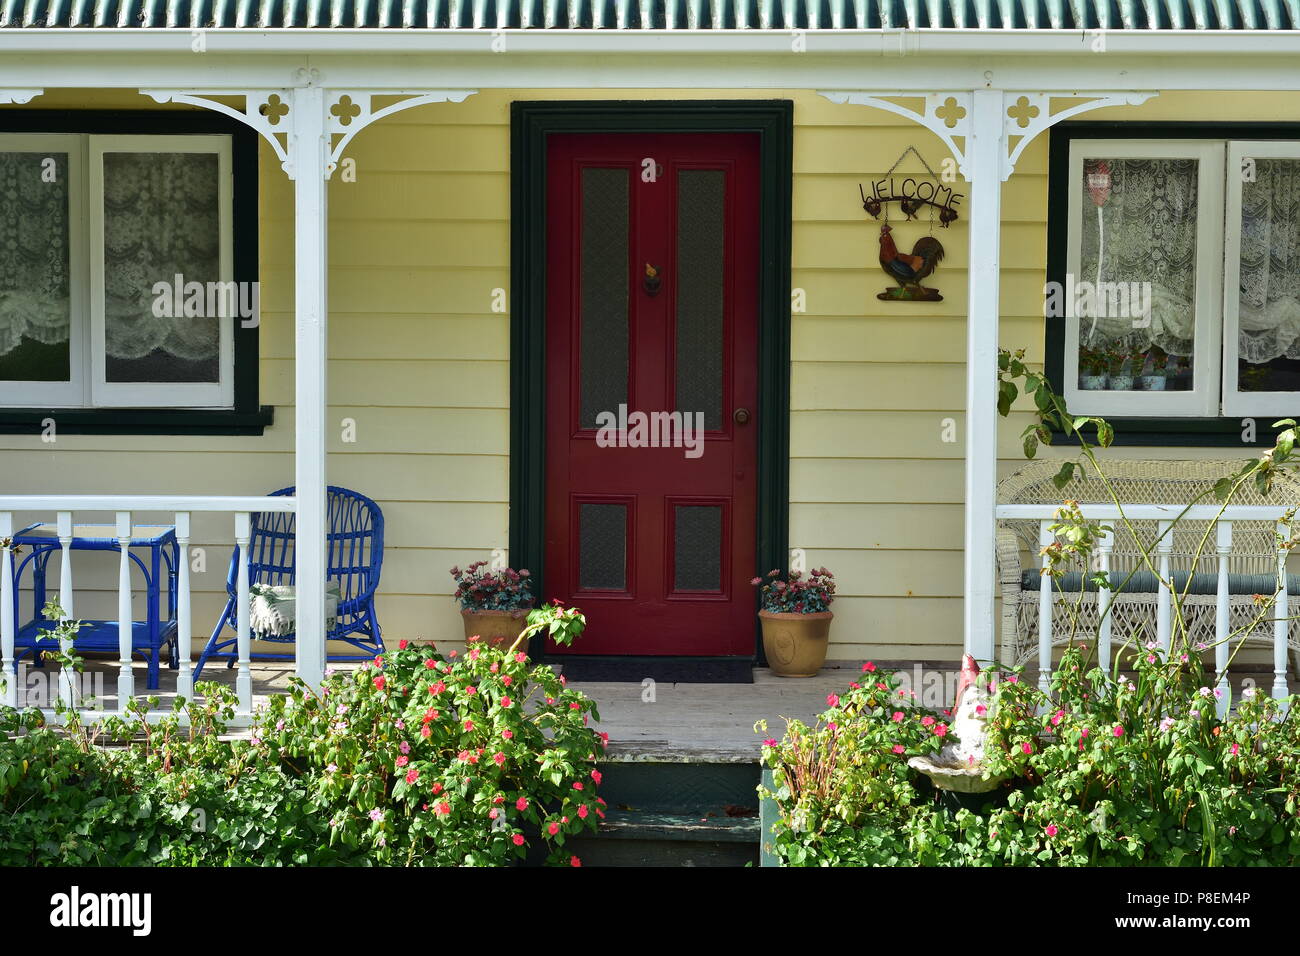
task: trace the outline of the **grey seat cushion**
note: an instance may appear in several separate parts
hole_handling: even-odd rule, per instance
[[[1230,595],[1275,594],[1276,579],[1273,574],[1229,574],[1228,582]],[[1110,572],[1110,584],[1128,593],[1155,593],[1158,589],[1157,577],[1145,569],[1134,573],[1125,585],[1126,573]],[[1199,595],[1213,595],[1218,593],[1218,574],[1202,572],[1192,576],[1191,586],[1187,593]],[[1060,579],[1054,581],[1054,590],[1067,593],[1079,593],[1081,572],[1068,572]],[[1039,591],[1042,577],[1037,569],[1028,569],[1021,574],[1021,589],[1027,591]],[[1300,574],[1287,574],[1287,595],[1300,594]],[[1187,586],[1188,572],[1180,571],[1173,574],[1174,587],[1181,593]],[[1090,574],[1085,586],[1087,591],[1097,591],[1096,583]]]

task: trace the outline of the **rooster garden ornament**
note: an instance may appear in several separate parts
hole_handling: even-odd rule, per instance
[[[879,262],[886,274],[899,283],[898,287],[888,287],[876,297],[883,300],[922,301],[942,301],[942,296],[937,289],[921,286],[921,280],[932,274],[937,265],[944,258],[944,250],[940,241],[932,236],[925,236],[915,242],[910,255],[899,251],[891,235],[892,227],[886,222],[881,225]]]
[[[943,301],[938,290],[921,285],[921,281],[932,274],[944,255],[943,245],[933,235],[936,212],[941,226],[945,228],[959,217],[956,207],[962,196],[946,186],[909,177],[897,185],[892,174],[909,154],[914,154],[934,179],[939,179],[914,147],[909,146],[880,181],[873,182],[870,195],[859,185],[863,209],[874,218],[885,217],[881,227],[879,262],[886,274],[899,284],[880,292],[877,297],[882,300],[917,301]],[[901,252],[892,236],[888,213],[890,204],[897,204],[907,221],[915,221],[917,213],[928,206],[930,210],[930,234],[916,241],[910,254]]]

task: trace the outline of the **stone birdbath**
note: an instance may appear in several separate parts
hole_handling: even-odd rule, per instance
[[[950,730],[952,739],[936,754],[912,757],[907,764],[926,775],[937,789],[964,794],[979,794],[991,792],[1005,779],[1005,775],[985,776],[984,749],[990,720],[995,706],[996,684],[986,688],[978,685],[980,670],[972,656],[964,655]]]

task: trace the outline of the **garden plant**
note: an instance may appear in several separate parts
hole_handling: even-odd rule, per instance
[[[1295,865],[1300,862],[1300,736],[1295,697],[1277,701],[1248,688],[1229,710],[1202,657],[1212,648],[1190,644],[1181,607],[1186,594],[1166,579],[1172,603],[1170,646],[1129,641],[1106,670],[1096,664],[1096,635],[1079,626],[1084,577],[1120,592],[1128,578],[1108,580],[1092,561],[1099,537],[1110,528],[1087,519],[1077,504],[1067,500],[1057,512],[1044,573],[1060,584],[1070,568],[1080,569],[1080,592],[1065,604],[1069,640],[1044,692],[1012,668],[997,680],[988,722],[985,775],[1005,780],[983,797],[939,793],[907,760],[936,752],[951,732],[949,712],[919,706],[913,694],[869,661],[843,694],[831,694],[815,727],[791,720],[782,739],[766,739],[763,758],[775,784],[763,791],[780,809],[771,837],[774,851],[785,865]],[[1071,416],[1044,377],[1025,366],[1022,353],[1001,353],[998,405],[1004,416],[1022,393],[1033,397],[1037,417],[1022,436],[1028,457],[1057,433],[1077,440],[1079,455],[1063,462],[1054,482],[1063,490],[1086,469],[1100,479],[1127,523],[1097,450],[1112,443],[1115,432],[1103,418]],[[1272,449],[1223,478],[1196,501],[1217,499],[1224,508],[1248,481],[1266,493],[1278,469],[1294,465],[1295,422],[1286,420]],[[1247,632],[1273,623],[1273,599],[1260,594],[1253,619],[1227,636],[1234,659]],[[1212,523],[1193,558],[1213,550]],[[1158,579],[1153,542],[1141,562]],[[1277,540],[1283,550],[1295,545],[1294,537]]]

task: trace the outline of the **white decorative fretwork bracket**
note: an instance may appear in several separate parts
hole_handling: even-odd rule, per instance
[[[380,91],[374,90],[326,91],[326,133],[330,141],[325,177],[328,179],[337,166],[345,149],[358,132],[381,118],[409,108],[433,103],[462,102],[476,91],[463,89],[420,92],[410,91]],[[376,98],[403,97],[378,109],[373,109]]]
[[[1058,122],[1097,108],[1122,105],[1139,105],[1158,94],[1154,92],[1044,92],[1032,93],[1003,91],[1003,135],[1006,143],[1001,172],[1002,182],[1010,177],[1023,151],[1035,137]],[[873,106],[917,122],[936,134],[948,147],[957,163],[960,173],[969,181],[971,176],[966,159],[966,146],[970,140],[971,93],[967,91],[915,94],[902,92],[820,91],[822,96],[834,103]],[[1052,112],[1053,99],[1081,101]],[[923,99],[921,112],[895,101]]]
[[[213,110],[247,124],[268,142],[281,162],[281,166],[290,179],[297,179],[293,158],[292,142],[301,130],[320,129],[324,154],[324,178],[328,180],[337,166],[345,149],[358,132],[377,120],[402,110],[431,103],[461,102],[477,91],[468,89],[424,91],[365,89],[347,90],[321,89],[319,98],[303,99],[296,94],[305,89],[320,89],[319,76],[316,70],[300,69],[295,76],[300,85],[282,89],[231,91],[140,90],[160,103],[175,102]],[[323,111],[319,118],[295,115],[302,102],[320,103]],[[216,99],[242,96],[245,103],[242,109]],[[374,108],[375,99],[398,98],[378,109]]]
[[[25,104],[31,101],[35,97],[42,94],[45,90],[39,89],[0,88],[0,104]]]

